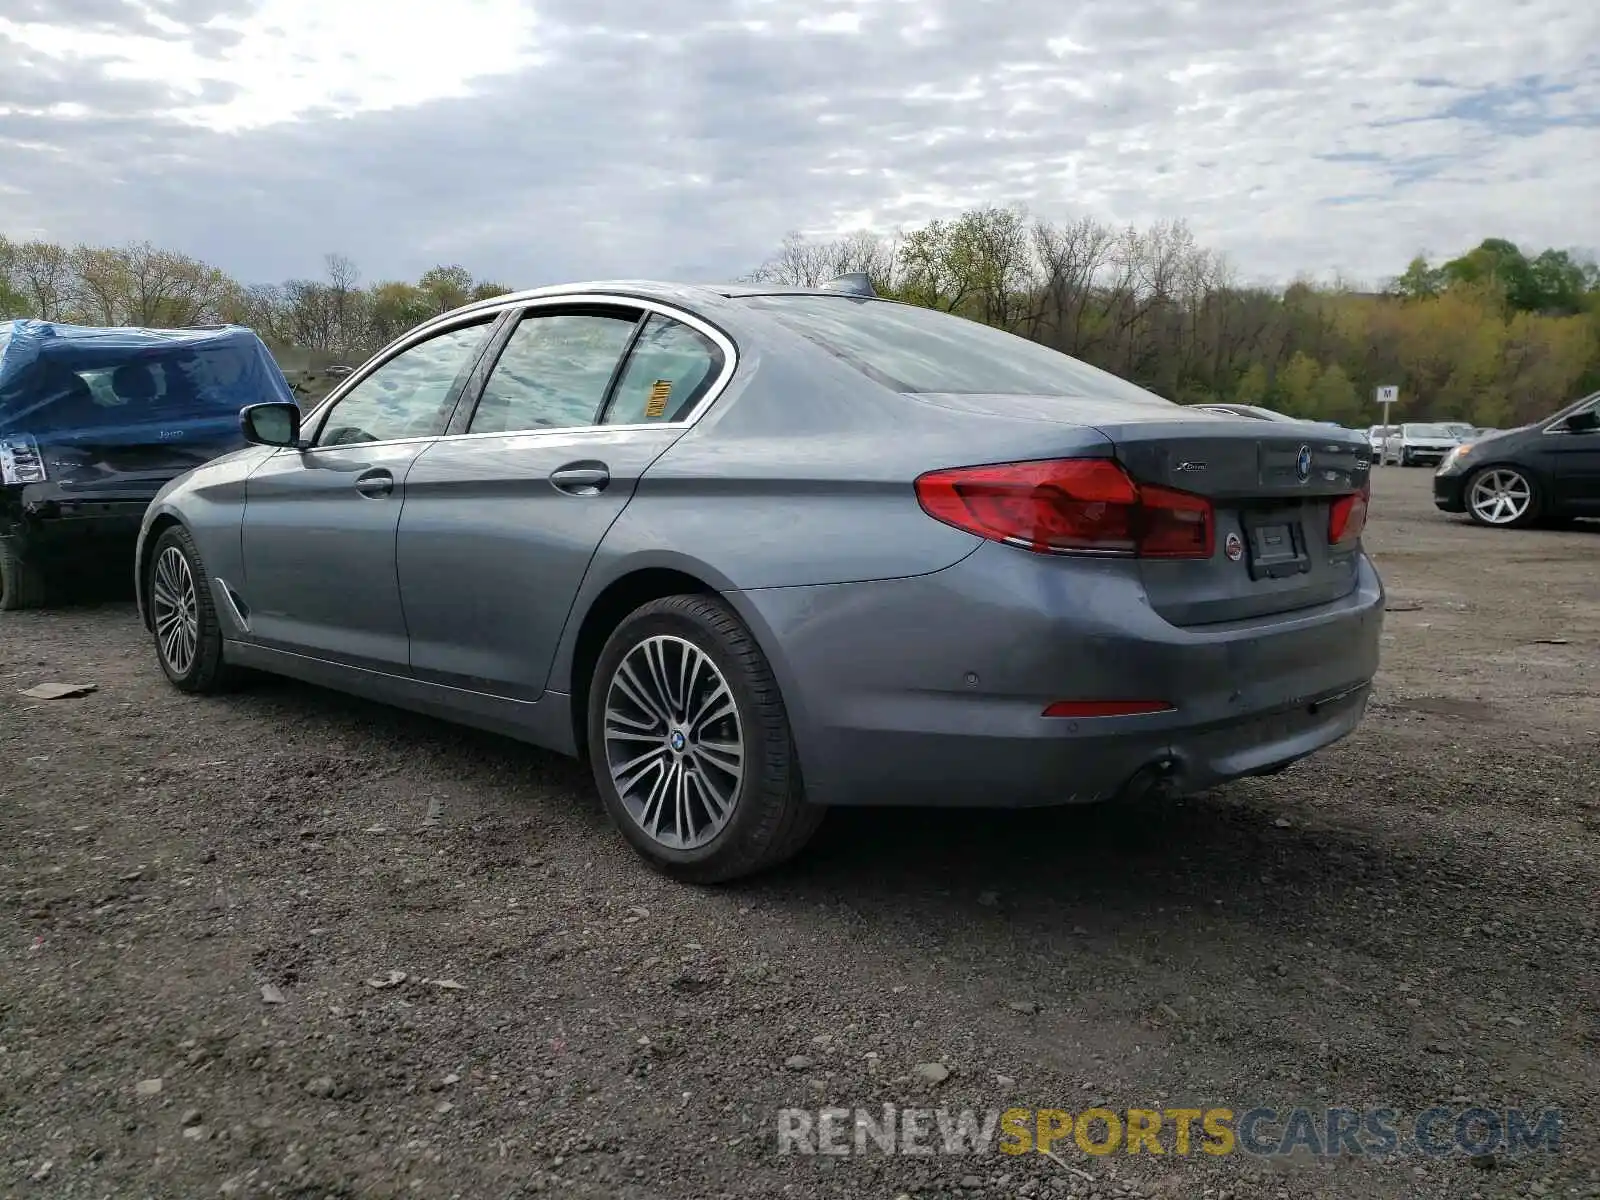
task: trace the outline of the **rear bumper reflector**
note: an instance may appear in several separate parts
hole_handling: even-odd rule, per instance
[[[1175,706],[1165,701],[1147,700],[1065,700],[1052,703],[1044,711],[1043,715],[1047,717],[1079,718],[1142,715],[1173,711]]]

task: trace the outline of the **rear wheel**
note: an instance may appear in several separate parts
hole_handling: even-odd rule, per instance
[[[712,596],[680,595],[649,602],[625,619],[603,647],[589,693],[588,742],[596,783],[611,818],[637,852],[662,873],[693,883],[723,883],[773,867],[801,851],[820,823],[824,810],[806,802],[784,703],[768,662],[747,628],[725,604]]]
[[[1490,527],[1522,527],[1532,524],[1540,516],[1537,491],[1531,477],[1519,468],[1508,466],[1490,466],[1477,471],[1468,479],[1465,488],[1468,515],[1474,522]]]
[[[11,538],[0,537],[0,611],[13,611],[41,607],[46,601],[45,580],[38,568],[24,561]]]
[[[161,534],[151,552],[145,587],[158,660],[169,681],[182,691],[205,694],[225,690],[233,681],[233,673],[224,660],[221,628],[210,594],[203,563],[193,539],[185,528],[176,524]]]

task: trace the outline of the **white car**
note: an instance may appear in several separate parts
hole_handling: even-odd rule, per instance
[[[1402,466],[1437,464],[1452,450],[1465,440],[1460,431],[1463,427],[1455,423],[1406,423],[1393,428],[1384,440],[1380,459],[1384,462],[1397,462]]]
[[[1382,425],[1374,425],[1369,427],[1367,433],[1374,461],[1381,461],[1383,457],[1385,440],[1397,427]]]

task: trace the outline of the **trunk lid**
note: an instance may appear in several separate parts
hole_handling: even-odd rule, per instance
[[[1152,608],[1172,624],[1189,626],[1255,619],[1332,602],[1356,589],[1359,553],[1354,549],[1332,551],[1327,534],[1332,502],[1365,486],[1369,478],[1372,449],[1365,433],[1301,421],[1271,421],[1222,415],[1173,404],[1150,394],[1146,403],[1117,396],[1049,396],[961,393],[917,393],[914,400],[973,417],[971,462],[1111,454],[1137,482],[1202,495],[1213,503],[1216,547],[1210,560],[1141,558],[1139,568]],[[1237,558],[1229,557],[1230,535],[1236,539]]]
[[[1171,623],[1187,626],[1252,619],[1327,603],[1348,594],[1357,586],[1357,551],[1331,549],[1328,518],[1334,501],[1366,486],[1370,471],[1370,447],[1364,435],[1306,423],[1176,419],[1102,423],[1096,427],[1112,442],[1115,455],[1135,481],[1205,496],[1212,501],[1216,525],[1214,555],[1207,561],[1141,559],[1141,573],[1152,607]]]

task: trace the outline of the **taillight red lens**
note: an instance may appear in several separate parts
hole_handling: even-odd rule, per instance
[[[1335,500],[1330,509],[1328,539],[1331,547],[1340,548],[1353,544],[1359,539],[1364,529],[1370,500],[1370,481],[1359,491]]]
[[[1183,558],[1210,558],[1213,551],[1213,524],[1211,503],[1203,497],[1161,487],[1145,486],[1139,488],[1140,506],[1144,517],[1138,552],[1144,557]]]
[[[1114,460],[1103,458],[1008,463],[931,472],[918,477],[915,487],[920,505],[934,518],[977,535],[1043,553],[1088,552],[1170,558],[1210,558],[1214,547],[1214,521],[1211,505],[1205,498],[1170,489],[1137,485]]]

